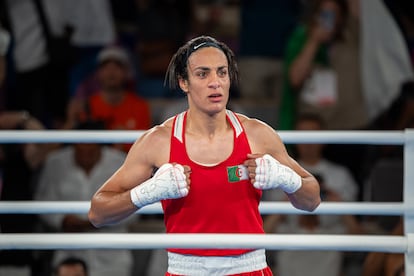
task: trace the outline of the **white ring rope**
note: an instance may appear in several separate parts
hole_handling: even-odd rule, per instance
[[[58,234],[54,233],[0,234],[0,249],[92,249],[118,249],[191,248],[261,248],[277,250],[313,250],[382,252],[399,253],[405,253],[407,275],[414,275],[414,236],[413,232],[414,228],[413,220],[414,216],[414,194],[413,185],[414,174],[411,168],[414,162],[414,129],[407,129],[403,131],[278,131],[285,144],[305,143],[389,145],[402,145],[404,149],[404,202],[323,202],[313,214],[349,214],[372,215],[404,215],[404,236],[376,235],[334,235],[268,234],[264,235],[250,234],[155,234],[131,233],[119,234],[100,233]],[[100,131],[48,130],[38,131],[16,130],[1,130],[0,135],[0,143],[110,143],[132,143],[143,134],[143,131]],[[90,202],[71,201],[65,202],[48,202],[22,201],[6,202],[2,201],[0,205],[0,214],[7,213],[39,214],[44,213],[86,213],[89,209]],[[261,214],[308,214],[293,208],[289,202],[262,202],[259,207]],[[149,214],[157,214],[163,212],[158,202],[142,209],[136,213]]]
[[[414,206],[398,202],[383,202],[379,203],[363,202],[323,202],[316,210],[311,213],[294,208],[289,202],[278,202],[262,201],[259,206],[259,210],[261,214],[319,214],[317,215],[326,214],[330,215],[335,214],[375,215],[394,216],[402,215],[406,213],[414,214]],[[86,214],[90,206],[90,202],[86,201],[4,201],[0,202],[0,214]],[[155,203],[144,207],[136,212],[139,214],[162,214],[161,203]]]
[[[132,143],[143,134],[143,131],[100,131],[48,130],[39,131],[15,130],[2,130],[0,133],[0,143],[25,143],[29,142],[38,143],[52,143],[61,142],[65,143],[84,142],[113,143]],[[311,131],[279,131],[280,136],[285,143],[322,143],[355,144],[390,145],[403,145],[405,141],[404,131]]]
[[[386,236],[380,235],[376,236],[356,235],[312,235],[290,234],[268,234],[264,235],[256,234],[106,234],[102,233],[98,234],[4,234],[0,235],[0,249],[125,249],[177,248],[253,248],[251,249],[263,248],[275,250],[312,250],[316,249],[321,250],[346,251],[369,251],[403,253],[407,252],[408,238],[403,236]]]

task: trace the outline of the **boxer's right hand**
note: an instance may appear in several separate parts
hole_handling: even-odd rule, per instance
[[[175,199],[184,197],[188,195],[190,186],[190,174],[191,172],[189,167],[176,164],[167,163],[161,166],[154,175],[154,176],[131,190],[130,193],[132,202],[139,208],[152,203],[165,199]]]

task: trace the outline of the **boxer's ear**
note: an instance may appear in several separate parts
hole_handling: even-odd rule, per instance
[[[183,92],[188,93],[188,80],[182,79],[184,78],[179,78],[178,81],[179,81],[179,85],[182,91],[185,91]]]

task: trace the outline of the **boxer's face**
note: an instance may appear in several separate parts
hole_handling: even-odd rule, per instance
[[[188,80],[180,80],[180,86],[184,92],[186,92],[189,98],[189,103],[190,107],[195,106],[198,108],[204,109],[208,112],[216,112],[221,110],[226,107],[229,96],[230,83],[228,63],[226,56],[221,50],[214,47],[204,47],[191,54],[188,60]]]

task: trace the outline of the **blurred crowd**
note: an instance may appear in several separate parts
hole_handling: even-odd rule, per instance
[[[414,2],[409,0],[183,0],[0,0],[0,130],[86,129],[101,130],[146,130],[186,108],[184,92],[169,90],[164,84],[164,74],[171,58],[180,45],[194,36],[210,35],[226,43],[236,54],[241,82],[231,88],[230,105],[232,109],[263,120],[277,130],[401,130],[414,127]],[[89,200],[98,187],[119,167],[131,144],[30,144],[0,144],[0,200]],[[330,144],[326,145],[289,145],[288,149],[304,167],[320,178],[322,197],[324,201],[402,201],[403,154],[401,146],[354,145]],[[161,251],[144,250],[64,251],[2,250],[0,254],[0,275],[54,275],[57,266],[69,258],[69,266],[77,258],[86,263],[89,275],[161,275],[165,270],[165,257]],[[376,267],[375,275],[401,275],[401,255],[379,256],[360,253],[282,252],[269,253],[269,260],[276,275],[371,275],[366,266]],[[402,233],[402,223],[399,217],[349,216],[276,216],[264,216],[265,230],[270,233],[338,233],[359,234]],[[0,215],[0,233],[63,232],[163,232],[162,217],[140,215],[124,224],[98,230],[93,228],[84,215]],[[285,200],[283,194],[264,194],[265,200]],[[292,258],[301,264],[290,268],[288,260]],[[315,261],[320,263],[319,270],[315,270]]]

